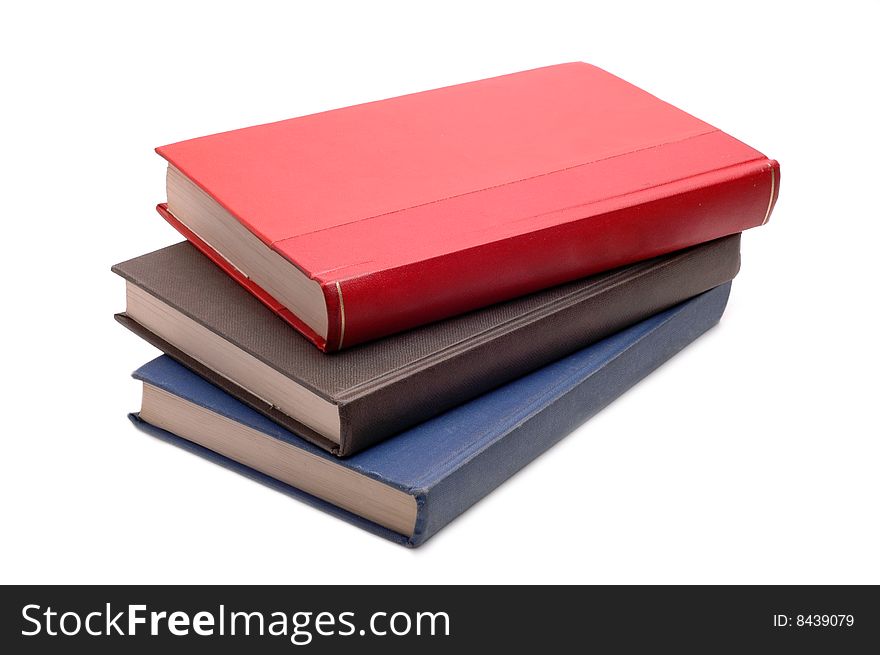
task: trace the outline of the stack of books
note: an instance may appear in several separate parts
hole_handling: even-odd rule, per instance
[[[127,305],[116,320],[165,353],[133,373],[143,384],[143,407],[130,419],[146,431],[395,541],[415,547],[719,321],[740,263],[740,232],[767,222],[779,192],[779,164],[736,139],[598,68],[573,62],[185,141],[157,149],[167,161],[167,202],[157,209],[187,240],[112,267],[126,282]]]

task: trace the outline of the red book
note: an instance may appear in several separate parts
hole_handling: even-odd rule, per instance
[[[584,63],[567,63],[185,141],[156,149],[169,162],[168,201],[159,211],[200,249],[323,350],[332,351],[619,266],[745,230],[767,222],[779,190],[779,164],[711,126],[604,71]]]

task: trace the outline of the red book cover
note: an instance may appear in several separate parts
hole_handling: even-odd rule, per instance
[[[318,334],[261,288],[260,281],[235,268],[161,205],[162,214],[198,247],[323,350],[332,351],[622,265],[765,224],[779,192],[779,164],[732,137],[611,74],[585,63],[567,63],[194,139],[158,148],[159,153],[266,245],[320,285],[327,304],[327,334]]]

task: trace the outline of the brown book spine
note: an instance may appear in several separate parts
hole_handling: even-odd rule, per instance
[[[565,298],[556,309],[544,311],[541,317],[524,316],[514,323],[482,335],[480,342],[442,351],[440,360],[418,370],[396,372],[395,376],[383,380],[370,391],[341,404],[342,454],[349,454],[365,448],[387,437],[570,354],[641,320],[733,279],[740,268],[740,237],[738,233],[688,250],[659,267],[648,261],[640,267],[622,269],[619,275],[603,278],[602,284],[584,290],[583,294]]]

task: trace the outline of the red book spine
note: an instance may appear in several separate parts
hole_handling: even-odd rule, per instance
[[[476,247],[373,273],[344,279],[319,279],[328,309],[328,336],[320,336],[171,215],[164,204],[157,205],[158,212],[195,246],[267,306],[326,353],[334,351],[610,269],[746,230],[767,222],[778,195],[780,177],[778,162],[764,159],[747,162],[591,204],[584,217]]]
[[[329,338],[324,350],[337,350],[600,272],[742,231],[766,223],[779,194],[779,164],[773,160],[758,159],[592,204],[587,217],[404,266],[342,280],[321,280],[329,303],[335,303],[339,342]]]

